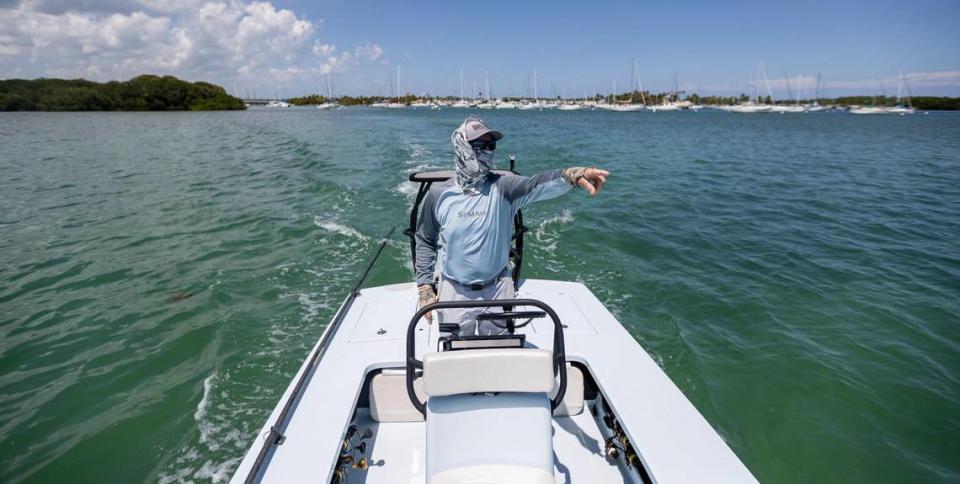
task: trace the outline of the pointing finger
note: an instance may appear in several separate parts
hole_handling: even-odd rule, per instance
[[[592,184],[584,177],[581,177],[577,182],[577,184],[586,190],[591,196],[595,194],[596,190]]]

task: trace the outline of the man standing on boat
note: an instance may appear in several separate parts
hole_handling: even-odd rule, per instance
[[[514,299],[514,286],[507,267],[513,228],[513,218],[517,211],[530,203],[559,197],[578,185],[594,196],[602,189],[609,172],[597,168],[577,167],[544,171],[530,177],[490,174],[497,140],[503,137],[502,133],[491,129],[478,117],[470,116],[453,133],[451,139],[455,151],[456,176],[445,182],[433,185],[423,201],[416,233],[416,257],[415,264],[420,307],[438,301],[433,279],[438,253],[441,263],[439,286],[439,301]],[[462,334],[490,334],[501,331],[488,322],[481,327],[475,320],[478,309],[446,309],[440,315],[442,322],[460,324]]]

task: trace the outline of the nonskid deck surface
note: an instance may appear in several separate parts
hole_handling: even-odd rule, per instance
[[[540,280],[524,280],[516,297],[541,300],[554,309],[564,324],[567,360],[580,363],[589,371],[603,396],[612,408],[654,482],[686,483],[703,482],[757,482],[750,473],[702,416],[597,298],[581,283]],[[406,326],[416,309],[417,291],[413,282],[364,289],[349,309],[321,361],[317,365],[284,430],[285,440],[271,455],[261,482],[329,482],[340,452],[343,434],[355,415],[365,411],[358,403],[367,373],[384,368],[404,368]],[[586,425],[582,418],[594,422],[587,408],[581,415],[570,420],[586,433],[577,436],[578,446],[567,443],[570,432],[565,425],[558,431],[558,418],[554,419],[554,443],[557,460],[565,465],[571,476],[587,473],[586,468],[597,465],[592,452],[583,452],[598,425]],[[387,432],[366,452],[371,463],[384,459],[384,468],[393,467],[382,453],[401,452],[394,447],[421,448],[425,439],[423,423],[387,424],[403,431]],[[233,482],[243,482],[252,467],[265,437],[294,387],[292,382],[254,441],[233,478]],[[550,348],[553,328],[548,320],[539,319],[523,330],[529,343],[542,348]],[[424,465],[409,458],[410,466],[392,481],[375,482],[424,482],[416,477]],[[422,323],[416,334],[418,352],[428,347],[428,326]],[[293,379],[294,383],[305,369],[305,364]],[[584,482],[607,482],[590,478]],[[393,439],[405,442],[398,446]]]

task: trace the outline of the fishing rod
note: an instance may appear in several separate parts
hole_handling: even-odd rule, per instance
[[[279,416],[272,426],[258,455],[245,481],[246,484],[253,484],[259,475],[268,455],[273,448],[282,444],[286,438],[282,432],[289,416],[316,364],[325,353],[332,335],[336,333],[342,321],[360,292],[360,288],[384,249],[395,228],[393,226],[382,239],[374,256],[360,276],[329,326],[322,336],[319,345],[311,356],[307,365],[285,403]]]

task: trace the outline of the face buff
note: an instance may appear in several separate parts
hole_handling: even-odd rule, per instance
[[[490,150],[481,150],[479,153],[475,152],[466,138],[466,124],[473,119],[468,117],[467,120],[452,133],[451,140],[454,148],[456,169],[456,182],[465,193],[478,194],[482,188],[487,176],[492,166],[494,152]]]

